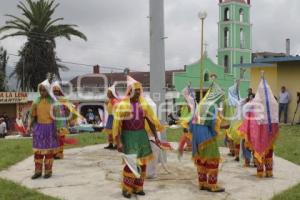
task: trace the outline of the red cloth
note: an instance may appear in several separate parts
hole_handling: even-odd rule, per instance
[[[258,157],[258,159],[262,159],[268,151],[272,148],[276,138],[279,132],[279,128],[278,123],[272,123],[272,132],[269,131],[269,125],[267,124],[258,124],[256,120],[253,120],[254,115],[253,111],[248,113],[248,118],[243,122],[239,129],[239,131],[243,134],[244,134],[246,142],[249,144],[254,151]]]
[[[16,123],[15,122],[15,127],[16,131],[22,133],[20,134],[24,136],[28,133],[27,132],[24,126],[20,126]]]

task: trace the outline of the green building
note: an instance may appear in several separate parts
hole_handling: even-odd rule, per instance
[[[243,97],[247,96],[247,90],[249,86],[250,77],[249,72],[242,68],[233,68],[234,65],[246,63],[251,63],[252,45],[252,41],[250,17],[250,0],[245,1],[243,0],[219,0],[219,12],[218,35],[219,39],[218,50],[218,64],[215,64],[210,58],[205,55],[203,63],[203,67],[204,71],[203,75],[204,83],[204,92],[206,92],[209,86],[210,80],[210,76],[215,73],[217,76],[216,82],[227,92],[228,88],[234,84],[236,80],[240,79],[241,81],[240,90]],[[196,97],[199,101],[200,95],[200,61],[185,66],[185,71],[173,73],[173,82],[176,90],[180,92],[190,83],[196,92]],[[182,100],[182,96],[180,100]]]
[[[219,13],[218,33],[219,37],[218,50],[218,63],[220,66],[224,66],[224,72],[232,74],[237,78],[239,77],[243,78],[244,74],[243,68],[241,71],[233,68],[233,65],[247,63],[251,63],[252,45],[252,41],[250,18],[250,1],[246,2],[242,0],[226,0],[224,1],[220,1],[219,8]]]

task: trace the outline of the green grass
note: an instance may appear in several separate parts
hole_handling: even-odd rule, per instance
[[[299,146],[300,142],[300,127],[298,126],[283,126],[281,129],[281,133],[277,141],[275,148],[275,154],[283,158],[299,165],[300,165],[300,150]],[[275,196],[272,200],[299,200],[300,198],[300,184],[299,184],[294,187],[291,188],[280,194]]]
[[[300,126],[282,126],[281,128],[281,132],[275,146],[275,153],[276,155],[281,157],[294,163],[300,165],[300,150],[299,146],[300,142]]]
[[[274,200],[299,200],[300,198],[300,184],[298,184],[298,185],[291,188],[278,195],[277,195],[271,199]]]
[[[34,190],[28,189],[24,187],[10,181],[2,179],[0,179],[0,189],[1,187],[0,198],[2,200],[59,200],[56,198],[54,198],[40,193]]]
[[[28,138],[28,139],[24,138],[26,139],[6,139],[8,140],[1,139],[0,142],[0,170],[6,169],[8,167],[18,162],[23,160],[31,155],[32,155],[32,139]],[[78,142],[76,145],[65,146],[67,147],[65,148],[85,147],[84,146],[94,145],[104,143],[106,142],[106,135],[101,133],[86,133],[84,134],[80,134],[73,136],[72,134],[71,137],[77,138]]]
[[[24,159],[28,157],[32,154],[32,146],[31,148],[32,140],[30,139],[23,139],[9,140],[5,140],[1,139],[0,142],[0,158],[1,156],[0,163],[0,170],[2,170]]]
[[[170,129],[167,129],[167,140],[170,142],[178,142],[183,132],[183,129],[182,128],[172,129],[168,128]]]
[[[14,164],[32,155],[32,139],[17,139],[15,140],[0,140],[0,170],[5,169]],[[279,137],[277,140],[275,151],[276,155],[288,160],[299,165],[300,165],[300,148],[297,147],[300,143],[300,127],[283,126]],[[12,182],[7,180],[0,179],[0,186],[1,190],[0,195],[0,200],[13,200],[17,199],[34,200],[54,200],[54,198],[41,194],[34,190],[30,190]],[[71,136],[78,139],[78,143],[75,145],[65,147],[69,148],[82,147],[92,145],[101,144],[106,142],[106,135],[101,133],[88,133]],[[274,197],[272,200],[296,200],[300,199],[300,184]],[[167,129],[167,135],[168,141],[173,142],[178,142],[182,133],[182,129],[181,128],[177,129]],[[222,135],[218,140],[219,146],[224,146]]]

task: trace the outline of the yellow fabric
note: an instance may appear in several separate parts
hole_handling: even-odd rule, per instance
[[[112,100],[109,100],[107,106],[107,111],[109,115],[113,114],[113,105],[111,101]]]
[[[223,115],[219,112],[216,119],[215,124],[215,130],[218,135],[221,135],[222,131],[221,133],[221,126],[224,119],[222,116]]]
[[[67,136],[65,135],[69,134],[69,130],[65,127],[66,128],[61,128],[58,130],[57,131],[59,136]]]
[[[187,105],[183,105],[180,110],[181,117],[180,118],[179,123],[183,128],[187,128],[188,130],[189,126],[189,123],[192,117],[192,113],[190,112],[188,107]]]
[[[55,154],[60,151],[59,150],[58,148],[54,149],[46,149],[40,150],[42,149],[37,149],[33,148],[33,153],[36,153],[41,155],[54,154]]]
[[[236,143],[239,143],[242,138],[242,137],[238,129],[242,125],[243,121],[241,120],[237,120],[233,122],[232,123],[229,129],[227,129],[227,134],[228,138],[232,140]]]
[[[53,120],[51,116],[51,105],[46,98],[41,98],[40,102],[32,105],[32,109],[31,116],[37,118],[37,122],[43,124],[49,124],[53,123]]]
[[[211,87],[207,92],[205,96],[203,98],[199,103],[198,106],[198,110],[196,110],[196,116],[197,124],[201,124],[201,120],[202,120],[200,116],[201,111],[202,112],[204,104],[211,90]]]
[[[184,135],[187,139],[188,138],[189,141],[192,141],[192,133],[190,132],[186,132],[188,133],[184,133]]]
[[[114,117],[113,130],[112,130],[114,138],[120,134],[121,134],[122,122],[125,119],[129,119],[132,111],[131,103],[129,98],[127,98],[123,100],[117,105],[116,110],[114,114]],[[151,107],[146,100],[142,97],[140,97],[139,100],[139,104],[140,104],[144,114],[144,117],[146,117],[154,124],[157,131],[162,131],[164,128],[161,124],[158,119],[155,115]],[[145,121],[145,128],[148,133],[151,133],[149,126],[146,120]]]
[[[78,111],[76,110],[71,102],[64,98],[60,98],[62,99],[59,99],[59,103],[67,107],[71,115],[71,117],[68,121],[70,122],[76,120],[78,118],[83,118],[80,113],[76,112]]]

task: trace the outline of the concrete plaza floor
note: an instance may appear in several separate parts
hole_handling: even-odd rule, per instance
[[[198,190],[196,169],[193,165],[190,152],[185,154],[181,162],[178,161],[176,152],[168,152],[168,168],[171,173],[167,173],[162,167],[158,167],[158,178],[154,179],[146,180],[144,188],[147,195],[145,197],[133,196],[132,199],[158,200],[162,199],[167,200],[212,200],[238,200],[242,199],[247,200],[264,200],[271,199],[275,194],[279,193],[300,182],[300,166],[296,165],[281,158],[275,156],[274,163],[274,178],[268,179],[260,179],[255,176],[256,171],[255,168],[243,168],[241,163],[235,162],[232,157],[227,156],[227,149],[221,148],[222,158],[223,161],[220,167],[219,183],[227,189],[225,193],[215,194]],[[104,145],[98,145],[81,148],[65,150],[65,160],[54,161],[54,169],[53,178],[46,180],[42,178],[37,180],[31,180],[30,178],[33,173],[33,156],[15,165],[4,171],[0,171],[0,177],[13,181],[29,188],[35,189],[42,193],[63,199],[70,200],[97,200],[124,199],[121,194],[120,184],[122,165],[120,153],[103,149]]]

